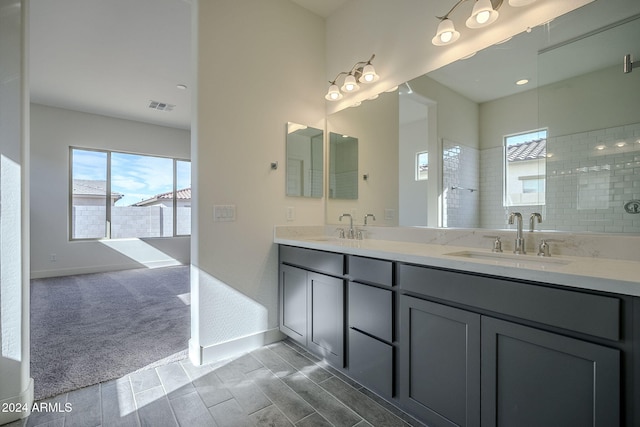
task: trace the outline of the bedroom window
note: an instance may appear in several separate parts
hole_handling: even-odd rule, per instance
[[[168,237],[190,234],[191,198],[190,162],[186,160],[102,150],[70,148],[70,236],[72,240],[81,239]]]

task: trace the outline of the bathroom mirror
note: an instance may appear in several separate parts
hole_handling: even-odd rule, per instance
[[[323,153],[323,142],[324,134],[323,130],[295,123],[287,122],[286,150],[286,195],[294,197],[304,197],[319,198],[323,197],[324,168]]]
[[[328,197],[332,199],[358,199],[358,139],[352,136],[330,132],[329,135],[329,193]]]
[[[375,103],[395,104],[395,110],[384,118],[366,119],[362,125],[398,130],[393,138],[397,148],[395,158],[385,151],[386,167],[397,177],[394,188],[370,180],[368,186],[380,199],[386,199],[385,205],[376,205],[373,199],[353,206],[354,210],[372,213],[383,219],[377,225],[415,225],[499,229],[507,228],[508,211],[520,211],[527,219],[532,212],[541,212],[544,222],[535,225],[544,230],[640,233],[640,215],[624,209],[639,199],[640,135],[640,67],[631,73],[623,74],[623,55],[630,54],[640,60],[640,4],[629,0],[613,0],[609,2],[594,2],[512,39],[479,52],[474,57],[456,62],[400,86],[393,99],[383,96],[329,116],[327,120],[329,132],[333,123],[344,121],[342,116],[357,118],[353,111]],[[509,206],[505,198],[505,137],[542,130],[549,132],[514,144],[539,141],[529,147],[536,164],[535,170],[520,174],[520,201]],[[420,183],[414,179],[415,156],[420,150],[429,151],[429,179]],[[331,201],[328,201],[328,222],[334,222]],[[361,158],[374,149],[367,144],[361,148]],[[528,85],[516,85],[515,81],[529,79]],[[394,199],[397,211],[393,212]]]

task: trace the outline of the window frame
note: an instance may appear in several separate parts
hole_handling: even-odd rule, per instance
[[[176,157],[134,152],[74,146],[69,146],[68,159],[69,170],[68,189],[68,235],[69,241],[88,241],[111,240],[118,240],[137,237],[118,238],[114,239],[111,236],[111,198],[112,194],[111,187],[111,157],[112,153],[170,159],[172,160],[172,164],[173,220],[173,228],[171,236],[166,236],[144,237],[147,239],[162,239],[180,237],[190,237],[192,234],[177,234],[177,209],[178,205],[177,200],[177,162],[188,162],[191,166],[191,159]],[[88,151],[106,154],[106,183],[105,206],[106,210],[105,221],[105,233],[104,237],[84,237],[78,238],[73,236],[74,229],[73,218],[73,182],[74,178],[73,161],[73,150]]]
[[[532,138],[528,141],[532,141],[536,139],[548,139],[548,128],[546,127],[504,135],[502,144],[503,152],[503,162],[502,160],[503,169],[502,178],[503,182],[502,191],[503,207],[508,208],[522,206],[542,206],[546,205],[546,192],[543,200],[538,199],[538,203],[528,204],[508,204],[508,183],[509,179],[508,172],[508,166],[509,162],[507,157],[508,149],[507,141],[511,138],[526,135],[540,134],[544,133],[544,137]],[[544,188],[546,188],[546,175],[537,174],[535,179],[543,179],[544,183]],[[531,176],[524,176],[518,178],[519,181],[523,178],[527,179]],[[544,160],[546,166],[546,155]],[[535,194],[540,194],[539,192]]]
[[[415,181],[417,182],[428,181],[429,169],[429,151],[427,150],[423,150],[415,153],[415,164],[414,168],[415,174]],[[421,174],[420,169],[420,158],[422,154],[426,154],[427,158],[427,163],[426,161],[427,166],[426,177],[421,179],[420,174]]]

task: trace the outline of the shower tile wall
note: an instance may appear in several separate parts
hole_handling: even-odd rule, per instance
[[[547,164],[547,220],[550,227],[568,231],[621,232],[640,232],[640,214],[630,214],[625,211],[624,206],[627,202],[640,199],[640,123],[626,126],[605,129],[554,138],[549,138],[547,148],[548,155]]]
[[[508,209],[520,211],[527,218],[532,211],[542,212],[544,219],[541,228],[580,232],[611,232],[640,233],[640,214],[628,214],[624,208],[625,203],[640,199],[640,123],[559,137],[550,137],[547,142],[546,193],[546,206],[521,206],[506,209],[502,202],[503,162],[503,149],[499,147],[480,151],[481,172],[480,187],[481,195],[481,226],[488,228],[505,228]]]
[[[476,228],[480,226],[479,209],[479,151],[470,147],[444,140],[443,145],[443,195],[444,199],[443,220],[443,225],[447,227]]]

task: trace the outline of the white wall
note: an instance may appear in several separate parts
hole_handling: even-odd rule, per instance
[[[29,304],[29,225],[28,221],[29,203],[28,149],[29,145],[28,72],[26,58],[28,34],[28,2],[17,0],[0,0],[0,89],[0,295],[0,409],[0,425],[29,415],[29,411],[8,411],[6,405],[14,404],[21,408],[24,404],[29,408],[33,400],[33,382],[30,375]]]
[[[97,241],[70,241],[68,227],[69,193],[69,147],[95,148],[190,159],[190,135],[187,131],[40,105],[31,104],[31,277],[45,277],[170,264],[172,259],[184,263],[189,263],[190,241],[189,237],[147,239],[103,242]],[[50,261],[51,254],[55,254],[56,262]]]
[[[277,247],[273,243],[273,226],[286,222],[286,207],[294,207],[296,219],[288,224],[324,224],[324,199],[285,197],[285,125],[289,121],[324,129],[325,101],[324,20],[287,0],[203,0],[192,4],[196,15],[197,63],[196,115],[192,128],[192,170],[195,177],[192,241],[192,325],[190,356],[193,361],[218,359],[281,337],[278,331],[278,280]],[[235,205],[237,216],[235,222],[213,222],[213,207],[218,204]],[[276,160],[281,167],[273,171],[269,165]]]

